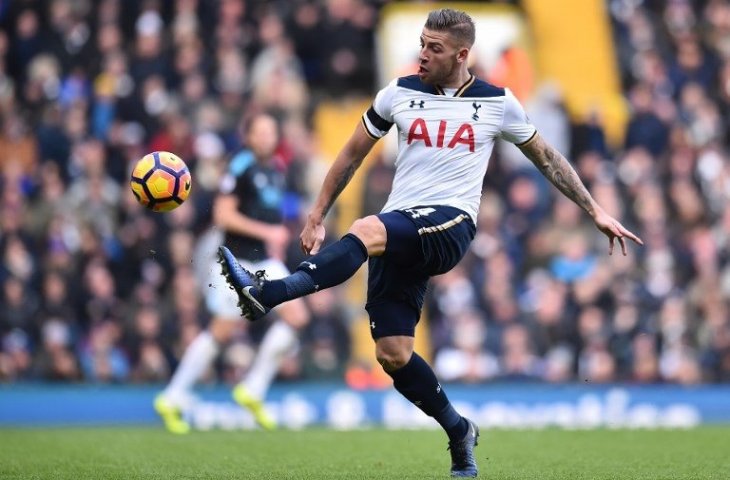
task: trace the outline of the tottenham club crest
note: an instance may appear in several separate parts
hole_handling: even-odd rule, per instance
[[[479,112],[478,112],[481,107],[481,105],[480,105],[475,102],[473,102],[472,105],[475,111],[472,116],[473,120],[477,121],[479,118]]]

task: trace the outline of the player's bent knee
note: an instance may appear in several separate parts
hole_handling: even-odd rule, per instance
[[[382,339],[376,344],[376,359],[387,373],[393,371],[400,369],[408,363],[412,354],[412,350],[396,343],[387,342]]]
[[[347,233],[353,234],[362,241],[368,251],[368,256],[374,256],[381,255],[385,250],[387,235],[385,226],[377,216],[372,215],[367,217],[355,220]]]
[[[405,355],[382,353],[376,355],[377,360],[378,362],[386,372],[391,372],[400,369],[408,363],[408,359]]]

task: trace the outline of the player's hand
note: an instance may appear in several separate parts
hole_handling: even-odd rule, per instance
[[[300,236],[300,242],[302,251],[308,255],[314,255],[318,252],[325,238],[325,228],[321,221],[308,216],[306,223]]]
[[[288,229],[282,225],[272,225],[267,232],[264,240],[268,256],[274,258],[281,260],[285,259],[286,255],[286,251],[289,244],[290,236]]]
[[[599,209],[594,217],[594,221],[598,229],[608,237],[609,243],[609,255],[612,255],[614,248],[614,240],[617,239],[621,246],[622,254],[627,256],[627,249],[625,239],[628,238],[640,245],[643,245],[643,241],[637,236],[626,228],[617,220],[609,215],[604,210]]]

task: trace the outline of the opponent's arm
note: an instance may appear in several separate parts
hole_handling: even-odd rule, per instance
[[[213,204],[213,223],[218,227],[228,232],[261,240],[265,240],[270,233],[271,229],[278,226],[253,219],[239,212],[237,208],[238,204],[238,200],[235,195],[231,195],[221,194],[216,197]]]
[[[597,204],[588,191],[571,165],[560,152],[546,142],[537,132],[532,139],[518,147],[525,155],[541,172],[552,183],[566,196],[587,212],[593,219],[598,229],[609,238],[609,255],[613,252],[614,239],[617,238],[622,248],[622,254],[627,254],[624,236],[643,246],[641,239],[624,227],[620,222],[609,215]]]
[[[312,209],[307,218],[306,224],[300,237],[302,249],[308,254],[313,254],[317,252],[324,238],[324,229],[322,225],[324,218],[339,195],[347,185],[377,140],[368,135],[363,124],[359,123],[352,135],[340,152],[328,172]]]
[[[247,216],[238,211],[238,198],[232,194],[220,194],[214,199],[213,210],[213,221],[216,226],[226,231],[240,235],[261,240],[266,244],[269,255],[279,258],[289,239],[289,233],[286,227],[280,224],[272,224],[260,221]]]

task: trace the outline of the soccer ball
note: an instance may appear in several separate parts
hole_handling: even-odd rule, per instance
[[[191,188],[191,175],[184,161],[173,153],[161,151],[157,151],[148,154],[139,160],[132,171],[130,185],[133,193],[138,201],[147,208],[156,212],[166,212],[175,209],[187,199]]]

